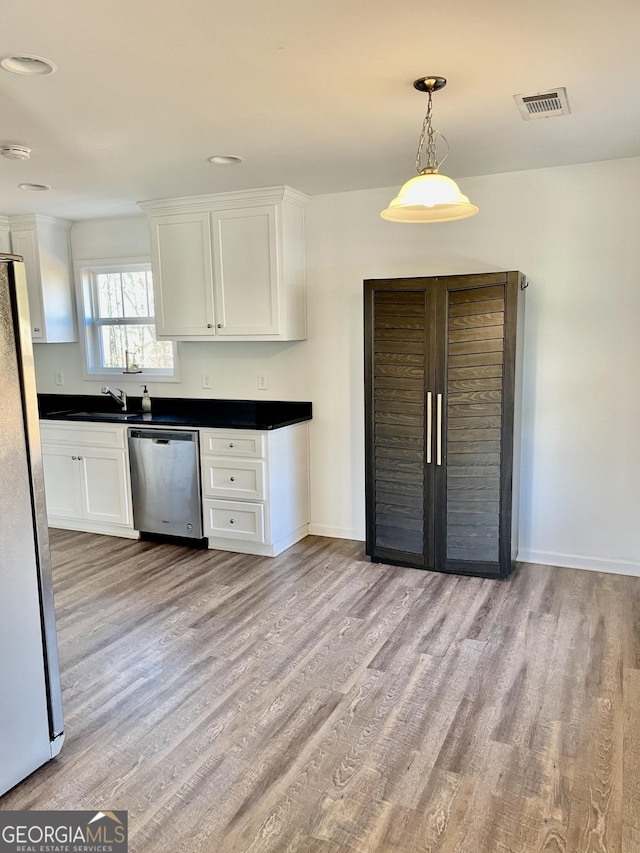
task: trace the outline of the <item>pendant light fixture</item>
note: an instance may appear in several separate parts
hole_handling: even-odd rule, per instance
[[[428,76],[414,81],[414,88],[428,94],[428,103],[416,156],[416,168],[418,175],[405,183],[386,209],[381,212],[381,218],[391,221],[408,223],[441,222],[466,218],[478,213],[478,208],[470,202],[468,197],[461,193],[456,183],[451,179],[439,173],[437,160],[435,134],[441,136],[446,143],[446,138],[432,127],[432,93],[446,86],[446,79],[438,76]],[[422,167],[422,153],[426,143],[426,163]],[[447,151],[440,165],[448,155]]]

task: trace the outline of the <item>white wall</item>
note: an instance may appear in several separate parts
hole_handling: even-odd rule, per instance
[[[404,225],[385,222],[378,217],[397,188],[312,197],[306,213],[309,340],[286,344],[180,344],[181,384],[154,383],[151,390],[158,395],[312,400],[315,409],[311,428],[313,532],[364,539],[363,363],[362,348],[362,280],[372,278],[520,269],[528,275],[525,341],[526,345],[520,558],[529,561],[640,574],[640,444],[636,437],[640,414],[640,395],[636,373],[640,363],[640,252],[633,199],[640,188],[640,158],[482,177],[461,181],[462,188],[481,209],[474,219],[435,225]],[[75,223],[71,234],[74,259],[147,254],[146,221],[136,218]],[[54,371],[63,368],[66,393],[98,393],[100,384],[82,379],[78,344],[36,346],[39,391],[55,392]],[[269,371],[270,391],[257,392],[256,373],[259,368]],[[200,371],[211,369],[215,388],[209,393],[200,389]]]
[[[640,381],[640,246],[635,199],[640,188],[640,159],[489,176],[462,181],[462,188],[480,208],[480,214],[466,221],[433,225],[407,225],[384,222],[377,214],[394,194],[394,188],[313,198],[307,216],[307,257],[310,294],[310,333],[306,358],[311,373],[315,414],[313,433],[313,521],[318,532],[348,532],[363,537],[362,279],[367,278],[521,269],[530,278],[526,309],[520,557],[531,561],[640,574]]]

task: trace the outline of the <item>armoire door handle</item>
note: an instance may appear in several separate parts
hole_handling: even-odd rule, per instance
[[[432,459],[432,392],[428,391],[426,395],[426,418],[427,424],[426,447],[426,463],[431,465]]]
[[[437,420],[436,429],[436,463],[439,467],[442,463],[442,394],[437,394],[436,407],[436,422]]]

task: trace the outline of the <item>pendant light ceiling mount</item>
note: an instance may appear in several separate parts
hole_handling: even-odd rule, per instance
[[[446,78],[435,76],[426,76],[418,79],[414,81],[413,85],[415,89],[421,92],[426,93],[437,91],[445,87],[447,82]]]
[[[417,176],[406,182],[400,190],[398,195],[380,215],[385,220],[408,223],[442,222],[470,217],[478,212],[478,208],[469,201],[468,197],[461,193],[456,183],[451,179],[439,174],[435,138],[436,134],[440,136],[447,142],[446,137],[432,128],[432,94],[446,86],[446,78],[434,75],[416,79],[413,84],[416,90],[428,94],[428,103],[420,137],[416,157],[416,166]],[[423,147],[426,151],[426,165],[422,167],[422,157]]]

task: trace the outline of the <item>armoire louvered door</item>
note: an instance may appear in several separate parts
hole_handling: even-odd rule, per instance
[[[492,577],[504,577],[509,573],[516,542],[517,513],[513,514],[514,444],[521,360],[517,326],[522,317],[524,277],[517,272],[371,281],[365,282],[365,333],[367,528],[367,553],[376,561]]]
[[[435,302],[433,289],[425,288],[423,280],[393,280],[389,289],[372,284],[368,300],[369,316],[365,328],[366,345],[370,356],[366,361],[368,397],[368,445],[373,449],[368,455],[368,513],[369,525],[379,551],[392,561],[422,567],[434,560],[433,526],[428,514],[432,502],[433,472],[425,463],[429,453],[425,446],[428,412],[425,402],[435,379]]]

